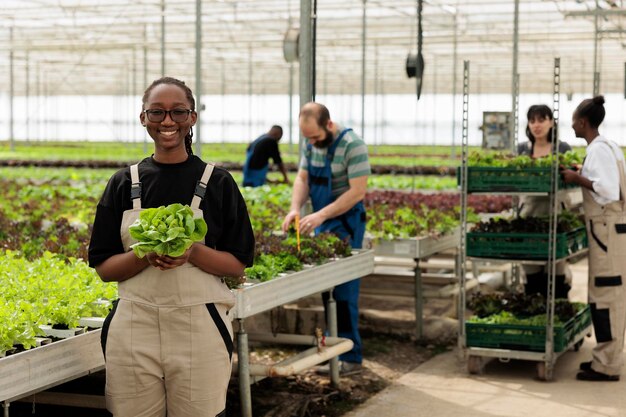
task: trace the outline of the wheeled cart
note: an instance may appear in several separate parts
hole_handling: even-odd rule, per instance
[[[588,306],[563,327],[554,325],[556,263],[586,252],[586,236],[557,236],[557,193],[568,192],[559,188],[558,138],[553,137],[552,141],[554,158],[551,169],[533,173],[526,177],[517,175],[517,184],[507,183],[509,175],[516,176],[510,170],[500,175],[493,175],[494,181],[498,182],[497,186],[488,187],[479,192],[518,195],[544,195],[550,197],[549,235],[544,235],[540,255],[533,254],[528,261],[528,256],[493,257],[491,252],[503,254],[506,249],[499,246],[497,242],[483,243],[485,249],[480,255],[480,259],[495,262],[507,262],[548,265],[546,309],[548,319],[545,327],[490,325],[483,330],[485,339],[477,341],[473,336],[468,334],[471,324],[465,322],[465,314],[460,314],[458,347],[466,354],[468,371],[473,374],[481,372],[484,365],[489,359],[496,358],[505,361],[512,359],[528,360],[537,362],[537,375],[539,379],[547,381],[552,379],[554,366],[558,357],[571,348],[577,349],[582,343],[584,336],[590,332],[591,322]],[[460,244],[461,262],[459,310],[464,313],[466,308],[465,285],[465,263],[468,258],[467,205],[467,195],[472,192],[468,179],[468,119],[469,97],[469,62],[465,61],[464,67],[463,112],[463,132],[462,163],[460,176],[461,194],[461,235]],[[556,57],[554,65],[554,121],[556,126],[558,122],[560,75],[560,60]],[[534,239],[531,237],[511,239],[524,245],[525,239]],[[530,180],[542,179],[542,175],[544,180],[534,183]],[[529,252],[537,248],[528,247]],[[483,185],[485,177],[480,179]],[[520,185],[525,188],[520,192]]]

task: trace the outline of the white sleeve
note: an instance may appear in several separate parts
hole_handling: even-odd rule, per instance
[[[596,146],[593,151],[586,156],[584,174],[593,184],[593,190],[599,196],[611,201],[619,201],[619,172],[616,158],[609,146]]]

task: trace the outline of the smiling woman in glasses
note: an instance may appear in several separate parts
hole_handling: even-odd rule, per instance
[[[234,298],[221,276],[242,276],[245,267],[253,265],[254,239],[245,203],[234,180],[227,171],[204,162],[192,153],[192,128],[198,117],[192,92],[182,81],[166,77],[154,81],[144,93],[140,121],[154,141],[154,154],[134,165],[120,170],[111,178],[98,205],[89,250],[89,263],[104,281],[118,281],[119,298],[105,322],[102,332],[102,344],[106,362],[106,388],[107,408],[117,417],[154,416],[211,417],[224,416],[227,386],[230,377],[233,343],[231,322],[228,313],[234,304]],[[180,258],[150,253],[139,259],[129,247],[136,242],[130,235],[129,228],[143,209],[175,204],[189,204],[196,218],[203,217],[209,229],[203,242],[195,242]]]

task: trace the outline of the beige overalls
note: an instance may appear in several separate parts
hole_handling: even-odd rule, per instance
[[[626,178],[623,165],[616,157],[620,176],[620,200],[604,205],[597,204],[589,190],[583,188],[583,203],[589,243],[589,299],[597,345],[593,350],[592,370],[609,375],[619,375],[623,364],[623,353],[626,318],[626,293],[623,281],[626,277]]]
[[[174,269],[162,271],[150,265],[134,277],[119,283],[119,301],[107,319],[110,323],[102,329],[106,364],[106,396],[107,408],[116,417],[210,417],[225,415],[226,394],[232,366],[233,333],[228,311],[234,304],[234,296],[220,278],[207,273],[188,263]],[[137,218],[142,209],[140,192],[138,166],[134,165],[131,170],[133,209],[123,212],[121,235],[125,250],[129,251],[135,240],[131,238],[128,228]],[[197,189],[190,206],[196,218],[203,216],[199,206],[203,193]],[[214,166],[209,163],[198,185],[205,190]]]

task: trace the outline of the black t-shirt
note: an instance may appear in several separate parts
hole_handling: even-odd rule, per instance
[[[282,160],[279,151],[277,140],[265,134],[256,139],[256,144],[248,165],[250,169],[261,169],[268,165],[269,159],[271,158],[275,164],[281,164]]]
[[[230,253],[247,266],[252,266],[254,254],[254,237],[245,202],[235,182],[227,170],[216,167],[209,180],[205,196],[200,204],[208,229],[204,244],[212,248]],[[152,157],[145,158],[139,164],[139,179],[142,185],[141,196],[142,208],[151,208],[168,205],[174,203],[191,204],[197,182],[203,173],[207,163],[195,156],[190,156],[185,162],[174,164],[164,164],[156,162]],[[111,177],[97,207],[89,249],[89,265],[95,267],[113,255],[124,253],[120,230],[123,212],[133,208],[130,196],[131,180],[129,167],[120,170]]]

